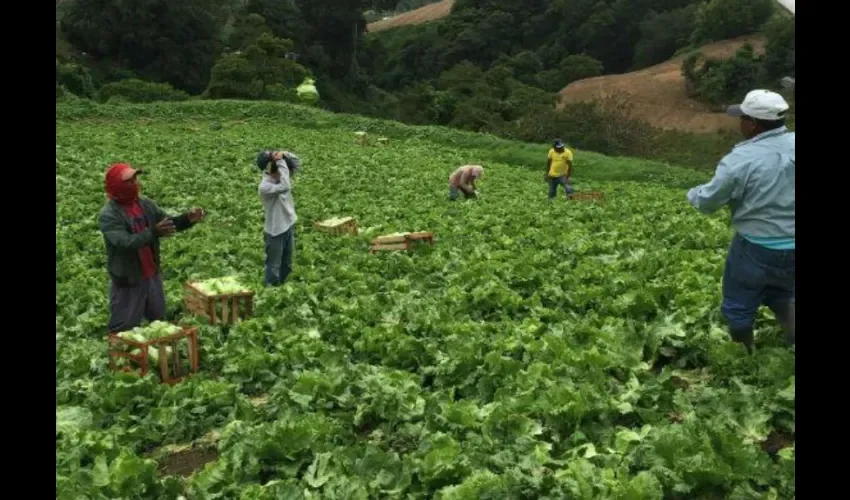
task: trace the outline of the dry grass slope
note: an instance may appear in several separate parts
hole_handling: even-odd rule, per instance
[[[629,95],[634,105],[634,110],[637,115],[652,124],[663,129],[702,133],[715,132],[719,130],[737,130],[737,121],[687,96],[685,90],[685,81],[681,73],[681,63],[686,55],[681,55],[663,63],[641,70],[625,74],[601,76],[578,81],[569,85],[560,92],[559,109],[567,104],[591,100],[618,92]],[[707,57],[720,58],[731,57],[745,43],[751,43],[757,53],[764,53],[764,38],[758,35],[751,35],[730,40],[709,44],[700,49]]]
[[[407,25],[419,24],[443,18],[449,14],[454,3],[454,0],[444,0],[427,5],[415,10],[404,13],[389,19],[374,22],[367,25],[367,32],[375,32],[394,28]]]

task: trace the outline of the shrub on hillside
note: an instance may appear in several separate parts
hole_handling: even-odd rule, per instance
[[[725,40],[749,34],[756,33],[774,12],[774,0],[710,0],[700,5],[696,14],[694,30],[690,40],[696,45],[707,42]]]
[[[61,62],[58,58],[56,61],[56,74],[57,98],[59,98],[59,88],[62,87],[66,91],[78,96],[89,98],[94,95],[95,89],[91,75],[87,68],[78,63],[70,62]]]
[[[751,45],[745,44],[736,53],[734,57],[726,60],[707,59],[701,52],[697,51],[686,57],[682,64],[682,74],[686,81],[686,90],[689,95],[710,104],[721,105],[741,100],[745,94],[765,81],[765,75],[761,57],[756,56]]]
[[[291,51],[294,45],[292,41],[278,38],[266,33],[261,35],[243,51],[223,55],[216,63],[212,70],[210,83],[203,96],[213,99],[247,99],[290,100],[289,93],[281,90],[280,86],[293,89],[311,74],[307,68],[287,58],[286,54]]]
[[[556,137],[561,137],[574,147],[610,155],[643,156],[650,150],[656,133],[652,126],[634,115],[630,101],[625,95],[614,94],[597,101],[591,101],[572,104],[559,111],[551,109],[544,113],[535,112],[524,117],[514,124],[512,136],[525,141],[550,141]]]
[[[599,76],[603,74],[603,66],[601,62],[587,55],[579,54],[565,57],[556,68],[541,72],[537,76],[538,85],[545,90],[551,92],[557,92],[573,82],[584,79]]]
[[[698,5],[693,3],[684,7],[670,11],[658,13],[651,11],[639,25],[640,33],[640,39],[635,48],[635,54],[633,60],[633,69],[637,70],[664,62],[674,56],[676,51],[688,45],[694,26]]]
[[[146,103],[160,101],[183,101],[188,99],[189,95],[185,92],[177,89],[166,83],[149,82],[137,79],[127,79],[121,81],[105,84],[98,93],[98,97],[101,102],[105,102],[111,100],[114,102],[117,100],[135,103]]]
[[[764,31],[766,36],[765,59],[765,69],[770,78],[777,79],[787,76],[795,77],[795,21],[793,17],[784,13],[780,13],[767,24]]]

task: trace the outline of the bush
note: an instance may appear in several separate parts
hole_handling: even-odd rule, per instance
[[[210,83],[203,96],[212,99],[245,99],[254,100],[260,98],[263,90],[262,83],[257,77],[255,65],[239,54],[226,54],[219,59],[213,68]]]
[[[765,27],[766,44],[765,51],[765,67],[768,74],[772,78],[777,79],[787,76],[795,77],[795,19],[783,13],[774,17]]]
[[[693,31],[695,18],[698,4],[692,3],[682,8],[660,13],[652,11],[644,18],[639,27],[641,35],[636,47],[633,62],[633,69],[637,70],[661,63],[673,57],[677,50],[688,45],[690,36]]]
[[[263,33],[243,51],[226,54],[220,57],[212,69],[210,82],[203,96],[212,99],[241,99],[254,100],[261,99],[290,101],[290,92],[281,87],[294,87],[311,75],[309,70],[303,66],[286,58],[286,53],[293,49],[293,41]]]
[[[290,102],[299,102],[299,100],[295,89],[287,87],[281,84],[273,84],[265,87],[264,99],[273,101]]]
[[[57,58],[56,63],[56,74],[57,98],[59,98],[59,88],[63,87],[66,91],[78,96],[88,98],[92,97],[95,93],[95,89],[91,75],[87,68],[77,63],[71,62],[60,62]]]
[[[695,44],[729,39],[757,32],[770,18],[774,11],[774,0],[710,0],[700,5],[696,13],[691,41]]]
[[[701,52],[692,52],[682,63],[682,74],[686,81],[686,90],[689,96],[696,98],[710,104],[719,105],[739,101],[746,93],[755,88],[765,81],[765,73],[762,58],[756,56],[751,45],[747,44],[738,50],[734,57],[726,60],[705,59]]]
[[[128,79],[120,81],[106,84],[99,90],[98,97],[101,102],[120,100],[135,103],[146,103],[160,101],[182,101],[187,100],[189,96],[186,92],[174,88],[170,85],[165,83],[148,82],[137,79]]]
[[[545,113],[535,112],[524,117],[514,124],[512,136],[528,142],[550,141],[555,137],[561,137],[574,147],[611,155],[643,156],[651,150],[656,132],[650,124],[633,116],[632,107],[627,96],[617,93],[596,101],[583,102],[570,105],[561,110],[550,110]]]

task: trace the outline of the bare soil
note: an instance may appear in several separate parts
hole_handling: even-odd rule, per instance
[[[439,2],[433,3],[388,19],[374,22],[367,25],[367,32],[377,32],[402,26],[419,24],[443,18],[449,14],[454,3],[454,0],[444,0]]]
[[[203,466],[217,459],[217,450],[213,447],[198,447],[181,451],[166,456],[159,461],[159,468],[161,473],[166,476],[174,476],[189,477],[195,472],[203,468]]]
[[[573,82],[561,91],[558,106],[559,110],[568,104],[593,100],[617,93],[627,94],[634,106],[633,110],[636,116],[661,129],[701,133],[710,133],[722,130],[737,131],[738,121],[686,95],[684,78],[681,74],[681,63],[687,55],[683,54],[660,64],[634,72],[617,75],[606,75]],[[749,42],[757,53],[763,53],[765,41],[761,35],[752,35],[702,46],[700,50],[709,58],[731,58],[739,48]]]

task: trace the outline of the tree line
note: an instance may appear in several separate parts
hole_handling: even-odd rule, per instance
[[[320,104],[328,109],[401,120],[409,123],[445,125],[528,140],[550,139],[561,129],[612,119],[626,123],[624,105],[592,106],[560,114],[553,111],[557,91],[573,81],[588,77],[635,70],[661,62],[701,44],[765,30],[769,42],[766,56],[740,53],[730,61],[705,61],[697,55],[689,57],[683,70],[693,96],[713,103],[734,98],[748,85],[771,82],[793,72],[794,19],[777,12],[773,0],[457,0],[449,17],[421,25],[402,27],[370,35],[365,32],[364,12],[410,8],[396,0],[89,0],[57,1],[57,43],[57,98],[69,94],[103,100],[180,100],[189,98],[295,100],[294,86],[307,77],[315,78],[321,97]],[[617,154],[637,153],[637,144],[648,140],[643,131],[630,138],[619,131],[609,140],[590,130],[572,139],[577,146]]]

